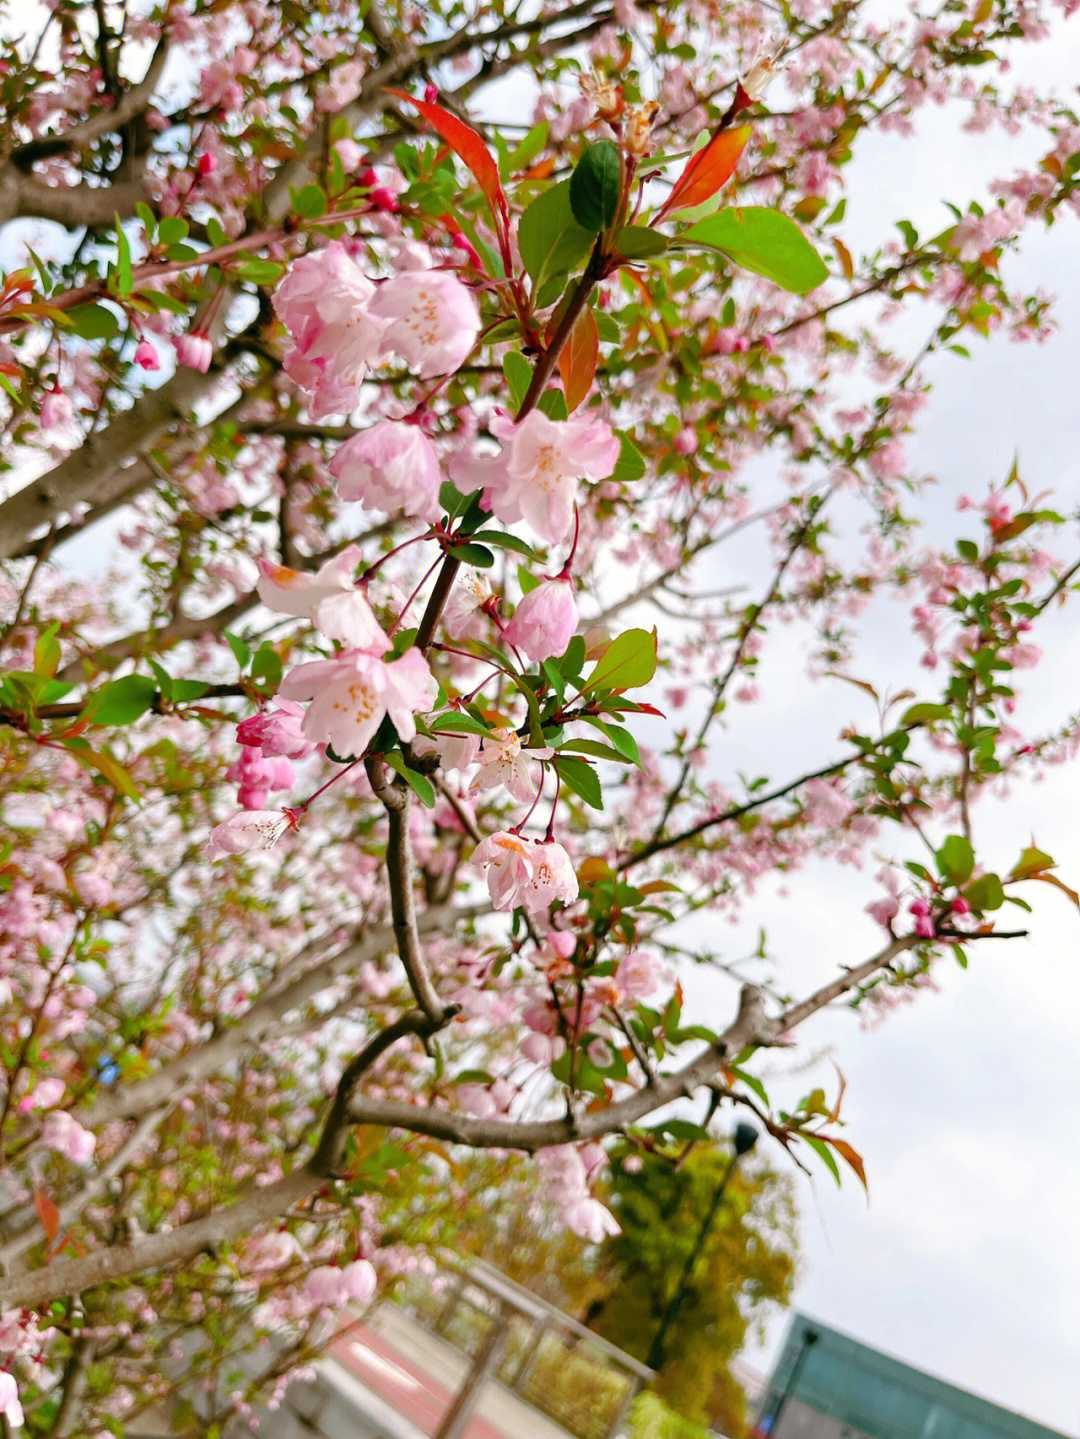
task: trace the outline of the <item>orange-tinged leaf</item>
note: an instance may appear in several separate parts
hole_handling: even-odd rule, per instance
[[[854,1172],[868,1193],[868,1186],[863,1159],[848,1142],[840,1139],[833,1138],[826,1140],[845,1161]]]
[[[472,173],[488,201],[497,220],[506,212],[506,203],[500,180],[496,162],[479,134],[464,122],[438,104],[414,98],[404,91],[389,86],[388,93],[414,106],[428,123],[450,146]]]
[[[1048,872],[1040,872],[1025,876],[1031,880],[1049,884],[1065,894],[1078,909],[1080,909],[1080,893],[1072,889],[1056,876]]]
[[[54,1243],[59,1232],[60,1218],[60,1212],[57,1206],[50,1196],[41,1191],[35,1191],[33,1197],[34,1207],[45,1234],[50,1249]]]
[[[675,210],[695,207],[710,199],[731,177],[749,138],[752,127],[748,125],[729,131],[720,131],[699,151],[691,157],[656,217],[658,221]]]
[[[67,751],[85,768],[96,770],[103,778],[122,794],[137,802],[139,798],[139,793],[129,772],[107,751],[98,752],[88,749],[71,749]]]
[[[563,385],[568,413],[573,413],[587,396],[591,388],[596,371],[599,349],[599,334],[596,319],[591,309],[586,306],[577,320],[559,356],[558,365]]]

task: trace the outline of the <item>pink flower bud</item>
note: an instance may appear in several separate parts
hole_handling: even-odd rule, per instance
[[[143,369],[149,371],[156,371],[160,369],[160,361],[156,347],[147,340],[142,340],[135,349],[134,360]]]
[[[425,87],[424,98],[426,103],[431,104],[437,103],[439,98],[439,91],[437,86],[433,83],[429,82]]]
[[[368,166],[357,175],[357,182],[360,186],[369,188],[374,187],[377,183],[377,173],[373,167]]]
[[[70,398],[57,387],[46,393],[42,401],[40,412],[40,423],[43,429],[49,429],[69,423],[73,417],[73,407]]]
[[[197,171],[199,175],[203,177],[211,175],[218,167],[218,161],[212,154],[204,153],[199,158],[197,164]]]
[[[524,596],[504,631],[506,641],[522,651],[529,659],[537,662],[564,654],[576,630],[579,617],[569,579],[555,579],[541,584]]]
[[[389,213],[396,213],[398,209],[398,203],[396,195],[387,187],[379,186],[370,191],[369,199],[372,206],[379,211]]]

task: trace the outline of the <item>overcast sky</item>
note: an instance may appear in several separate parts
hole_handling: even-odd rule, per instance
[[[849,1011],[828,1012],[804,1026],[800,1053],[827,1051],[847,1076],[846,1135],[867,1160],[869,1204],[856,1183],[798,1177],[804,1267],[795,1306],[902,1360],[1075,1436],[1080,1430],[1080,917],[1060,894],[1032,886],[1031,939],[978,947],[966,974],[947,961],[936,969],[941,992],[922,996],[868,1032]],[[1058,334],[1042,346],[968,342],[974,358],[934,363],[935,394],[909,447],[914,469],[940,477],[940,497],[928,506],[952,523],[956,495],[1005,478],[1015,452],[1031,491],[1054,488],[1059,510],[1076,512],[1080,496],[1080,227],[1073,217],[1027,238],[1023,258],[1009,269],[1057,295]],[[848,177],[848,216],[864,244],[885,236],[884,223],[905,215],[926,235],[948,223],[941,199],[985,198],[984,182],[1038,157],[1046,147],[1031,139],[963,135],[954,116],[928,106],[917,141],[879,140],[864,146]],[[760,895],[735,936],[723,928],[712,937],[728,959],[752,950],[758,923],[765,923],[786,984],[797,994],[871,952],[879,932],[859,914],[874,869],[859,874],[823,867],[792,880],[788,896]],[[835,685],[802,685],[801,637],[792,631],[761,668],[763,700],[732,734],[740,767],[752,756],[777,780],[832,755],[838,711],[871,722]],[[1080,775],[1074,765],[1037,784],[1016,785],[1008,802],[980,805],[974,824],[988,863],[1007,864],[1030,835],[1057,859],[1067,883],[1080,884]],[[1075,605],[1041,634],[1050,657],[1025,682],[1025,711],[1049,724],[1080,708],[1080,630]],[[1080,45],[1080,16],[1028,57],[1023,72],[1056,74],[1060,94],[1068,94]],[[889,671],[893,653],[910,652],[908,609],[897,603],[868,623],[882,676],[898,688],[906,675]],[[732,1001],[724,982],[697,975],[690,983],[723,1018]],[[787,1321],[779,1316],[764,1350],[748,1356],[760,1369],[772,1364]],[[1080,553],[1076,524],[1061,536],[1062,552]],[[812,1084],[804,1075],[777,1088],[795,1098]],[[777,1055],[770,1060],[777,1073],[797,1060]],[[813,1080],[835,1082],[824,1059]]]

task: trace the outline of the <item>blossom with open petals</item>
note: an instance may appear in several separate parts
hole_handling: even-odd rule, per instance
[[[445,271],[410,269],[399,273],[381,284],[370,306],[371,315],[383,325],[381,340],[385,352],[393,351],[423,379],[457,370],[473,348],[480,326],[479,312],[473,295],[455,276]]]
[[[63,1154],[74,1163],[87,1164],[93,1156],[96,1145],[96,1136],[84,1127],[69,1114],[63,1111],[52,1111],[45,1118],[42,1131],[42,1139],[45,1145]]]
[[[208,854],[213,859],[254,849],[272,847],[288,829],[297,829],[294,813],[282,810],[249,810],[236,814],[214,827],[210,835]]]
[[[291,333],[294,343],[284,358],[284,370],[309,397],[308,409],[313,419],[322,419],[331,414],[347,414],[356,407],[360,387],[370,366],[380,363],[384,352],[382,337],[386,322],[371,313],[370,306],[377,292],[374,283],[361,271],[340,241],[334,241],[296,261],[273,295],[273,308]]]
[[[484,868],[491,900],[496,910],[508,910],[522,905],[531,913],[543,912],[556,898],[570,903],[578,895],[578,883],[569,856],[559,842],[527,840],[512,832],[499,832],[480,841],[473,853],[473,861]]]
[[[342,500],[359,502],[364,508],[390,512],[400,511],[429,522],[439,518],[440,470],[434,448],[419,426],[401,421],[383,420],[356,434],[339,447],[330,463],[330,471],[338,480],[338,495]]]
[[[470,785],[469,794],[501,785],[517,800],[527,804],[535,797],[539,781],[535,766],[530,760],[550,757],[551,749],[523,751],[521,737],[515,732],[500,726],[492,733],[483,737],[478,757],[481,768]]]
[[[354,585],[353,574],[360,559],[359,548],[352,544],[311,574],[259,559],[260,576],[257,588],[262,603],[275,612],[310,619],[323,634],[348,646],[377,654],[385,653],[390,644],[363,595]]]
[[[8,1371],[0,1371],[0,1412],[6,1419],[11,1427],[19,1428],[23,1425],[24,1417],[23,1410],[19,1399],[17,1385],[13,1376]]]
[[[583,478],[597,480],[610,476],[620,453],[620,441],[605,422],[587,415],[556,422],[537,408],[518,424],[503,414],[492,417],[490,432],[503,443],[502,453],[496,457],[456,456],[449,469],[458,488],[470,492],[483,485],[484,501],[504,524],[525,519],[540,538],[555,545],[565,540],[571,529],[578,481]]]
[[[414,648],[390,664],[366,651],[353,648],[327,660],[301,664],[285,675],[279,694],[288,699],[311,701],[301,730],[313,742],[330,744],[337,756],[360,756],[366,749],[384,717],[388,715],[402,741],[411,741],[416,734],[414,715],[432,709],[438,687],[422,654]]]

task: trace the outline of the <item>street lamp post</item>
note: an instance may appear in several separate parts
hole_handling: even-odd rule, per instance
[[[693,1248],[687,1259],[678,1285],[654,1338],[646,1363],[656,1371],[662,1366],[666,1337],[685,1299],[693,1272],[704,1248],[723,1199],[727,1185],[740,1159],[756,1145],[758,1133],[751,1125],[740,1123],[736,1128],[734,1136],[734,1152],[715,1192]]]

